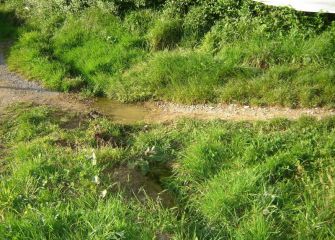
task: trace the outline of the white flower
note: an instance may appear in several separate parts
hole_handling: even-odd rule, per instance
[[[92,161],[92,165],[95,166],[97,165],[97,160],[96,155],[94,151],[92,151],[92,158],[91,156]]]
[[[102,191],[100,195],[101,198],[105,198],[107,194],[107,190],[106,189]]]
[[[99,185],[100,184],[100,180],[99,176],[94,176],[93,181],[95,184]]]
[[[147,155],[152,155],[156,154],[155,147],[155,146],[151,147],[152,148],[149,147],[147,148],[144,153],[147,157]]]
[[[263,215],[267,216],[268,214],[269,216],[270,212],[268,208],[267,208],[263,210]]]

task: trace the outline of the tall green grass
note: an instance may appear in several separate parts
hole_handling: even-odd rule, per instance
[[[10,109],[0,126],[1,140],[6,150],[1,160],[0,217],[0,238],[69,239],[157,239],[165,237],[175,239],[332,239],[335,233],[334,210],[334,198],[335,118],[330,118],[319,121],[312,118],[302,118],[297,121],[279,119],[268,122],[244,122],[236,123],[220,121],[204,122],[184,119],[172,124],[145,126],[141,125],[127,126],[117,125],[103,118],[91,120],[83,115],[78,123],[78,116],[35,106],[19,106]],[[167,206],[153,195],[159,185],[174,197],[174,205]],[[130,178],[115,188],[115,176],[121,169],[128,169],[124,174],[136,171],[136,181]],[[142,188],[148,193],[146,198],[137,191]],[[150,179],[151,185],[141,179]],[[95,176],[99,177],[98,183]]]
[[[334,107],[334,42],[335,30],[332,16],[325,14],[307,14],[284,8],[268,7],[250,0],[236,1],[160,1],[159,3],[150,1],[117,1],[109,2],[93,1],[86,4],[80,1],[72,1],[64,3],[31,0],[29,7],[20,1],[15,4],[7,2],[6,6],[24,19],[26,28],[14,45],[8,60],[11,69],[19,71],[32,78],[36,78],[44,82],[46,86],[65,91],[80,90],[93,95],[105,95],[120,101],[165,100],[186,103],[212,102],[233,103],[259,105],[276,105],[292,107]]]

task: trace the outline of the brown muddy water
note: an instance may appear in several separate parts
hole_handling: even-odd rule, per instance
[[[99,113],[114,121],[119,123],[130,124],[140,122],[147,121],[151,118],[153,114],[151,109],[145,105],[137,104],[126,104],[114,101],[107,98],[98,98],[91,103],[91,107]]]

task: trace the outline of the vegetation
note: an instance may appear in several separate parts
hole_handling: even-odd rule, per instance
[[[304,117],[296,121],[281,119],[263,122],[249,122],[201,121],[182,119],[172,123],[144,125],[119,125],[97,114],[70,113],[44,106],[21,104],[8,108],[0,119],[0,239],[244,239],[335,239],[335,116],[320,120]],[[40,80],[46,87],[62,91],[77,91],[90,96],[105,96],[124,102],[159,100],[187,103],[231,103],[296,107],[335,107],[335,26],[333,15],[300,13],[286,8],[269,7],[247,0],[0,0],[0,41],[13,40],[7,61],[10,68],[32,78]]]
[[[91,119],[86,116],[78,116],[43,107],[22,105],[11,108],[0,124],[2,147],[0,167],[0,239],[199,239],[333,239],[335,233],[334,180],[335,117],[319,121],[309,118],[304,118],[294,122],[278,119],[270,122],[236,123],[219,121],[207,122],[184,120],[166,125],[136,126],[123,126],[112,123],[105,118]],[[113,178],[119,170],[129,176],[119,187],[115,187],[119,180]],[[151,182],[140,189],[135,186],[144,178]],[[164,189],[168,197],[157,194]],[[136,171],[136,179],[129,178]]]
[[[267,7],[249,0],[232,1],[228,0],[213,1],[203,0],[192,1],[188,0],[135,0],[119,1],[77,0],[67,1],[7,0],[1,5],[8,10],[15,11],[17,17],[25,22],[9,56],[8,62],[11,68],[33,78],[41,80],[48,87],[64,91],[81,91],[90,95],[106,95],[117,100],[127,102],[151,100],[163,100],[187,103],[220,102],[259,105],[277,105],[293,107],[315,107],[324,106],[333,108],[335,103],[334,66],[335,27],[332,16],[324,14],[307,14],[284,8]],[[2,30],[9,27],[1,26]]]

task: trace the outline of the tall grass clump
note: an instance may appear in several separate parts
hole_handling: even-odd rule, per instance
[[[73,72],[79,74],[86,80],[89,87],[96,94],[103,94],[103,90],[109,85],[108,79],[114,74],[121,72],[129,67],[135,62],[139,61],[145,54],[143,49],[145,45],[144,41],[139,37],[128,33],[117,17],[104,13],[97,9],[89,9],[79,17],[74,16],[67,19],[63,26],[55,35],[52,39],[54,50],[54,55],[58,58],[65,64],[70,67]]]
[[[173,52],[164,52],[155,54],[148,63],[139,65],[134,71],[131,70],[118,77],[109,90],[109,95],[113,98],[123,101],[134,101],[141,100],[141,97],[145,99],[163,99],[168,101],[172,101],[188,103],[192,103],[217,102],[220,92],[220,87],[229,80],[241,77],[242,78],[257,75],[257,72],[249,68],[239,68],[229,64],[225,64],[220,58],[214,58],[209,54],[200,52],[196,53],[188,51],[175,51]],[[139,94],[132,95],[134,92]]]

